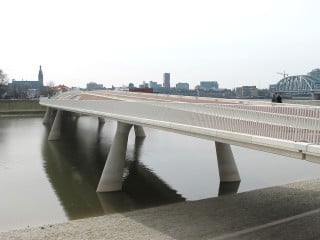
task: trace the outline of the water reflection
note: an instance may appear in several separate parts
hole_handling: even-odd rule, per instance
[[[240,187],[224,184],[219,187],[219,178],[214,146],[213,142],[157,130],[146,128],[146,140],[135,139],[133,132],[129,136],[126,167],[122,192],[97,194],[96,188],[112,142],[116,126],[115,122],[107,121],[104,125],[99,127],[97,118],[85,117],[78,118],[70,116],[66,118],[61,141],[47,142],[48,130],[42,124],[42,118],[0,118],[0,195],[3,196],[0,201],[0,231],[65,221],[69,219],[73,219],[152,206],[186,200],[196,200],[213,197],[237,191],[241,192],[319,177],[320,165],[308,162],[252,150],[233,146],[232,147],[242,179]]]
[[[177,202],[185,201],[185,199],[162,180],[150,169],[145,166],[140,160],[140,153],[144,140],[136,137],[132,154],[127,154],[127,158],[123,186],[123,191],[108,193],[96,193],[96,188],[98,184],[111,143],[101,136],[105,133],[103,127],[110,127],[97,122],[98,128],[90,126],[86,129],[81,126],[82,130],[78,132],[77,123],[71,116],[63,118],[65,128],[62,129],[62,140],[49,142],[45,136],[42,143],[43,165],[47,176],[69,219],[74,219],[105,214],[108,213],[119,212]],[[80,119],[80,121],[86,121],[86,119]],[[88,123],[93,124],[92,119]]]

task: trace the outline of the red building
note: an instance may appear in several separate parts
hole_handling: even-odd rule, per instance
[[[153,88],[129,88],[129,91],[132,92],[138,92],[149,93],[153,93]]]

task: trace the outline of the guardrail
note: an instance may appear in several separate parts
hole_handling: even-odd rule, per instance
[[[319,112],[319,108],[303,108],[288,106],[261,106],[234,104],[201,104],[168,102],[136,102],[106,101],[92,100],[88,101],[60,100],[51,99],[49,100],[41,99],[41,104],[59,107],[67,106],[69,110],[74,109],[78,111],[92,111],[97,115],[116,114],[117,116],[132,117],[136,119],[146,119],[164,122],[169,124],[172,123],[182,124],[186,126],[193,126],[200,127],[204,129],[213,129],[231,132],[272,138],[286,140],[296,142],[306,142],[319,145],[320,125]]]

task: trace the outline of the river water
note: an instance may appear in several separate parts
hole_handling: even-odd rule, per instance
[[[116,122],[107,120],[103,126],[99,126],[97,118],[89,117],[82,117],[77,120],[69,119],[60,141],[47,142],[48,130],[42,123],[42,118],[36,117],[27,118],[0,118],[0,231],[63,222],[69,220],[114,213],[184,201],[190,201],[213,197],[230,192],[241,192],[303,180],[317,178],[320,174],[320,165],[309,162],[233,146],[232,148],[242,179],[240,185],[219,185],[219,180],[214,143],[209,141],[153,129],[145,128],[147,137],[143,139],[135,139],[134,130],[130,133],[127,152],[127,158],[122,191],[110,193],[96,193],[96,188],[115,132]]]

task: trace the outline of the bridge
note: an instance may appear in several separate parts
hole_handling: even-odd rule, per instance
[[[235,145],[292,157],[313,162],[320,163],[320,108],[312,106],[281,104],[258,101],[223,99],[155,94],[138,93],[118,91],[93,91],[89,92],[68,92],[49,99],[45,98],[40,98],[40,104],[48,107],[43,122],[48,125],[52,124],[48,138],[49,141],[59,140],[61,133],[62,116],[69,112],[74,113],[76,117],[80,114],[95,116],[99,119],[99,124],[104,123],[104,117],[117,121],[117,128],[113,142],[97,188],[98,192],[114,191],[121,190],[128,136],[133,126],[137,137],[145,137],[143,127],[149,127],[214,141],[216,148],[220,180],[222,182],[235,182],[241,180],[230,145]]]
[[[278,93],[288,93],[311,94],[313,99],[316,100],[320,100],[320,80],[319,80],[308,75],[292,75],[294,76],[289,76],[285,77],[278,82],[275,87],[275,91]]]

